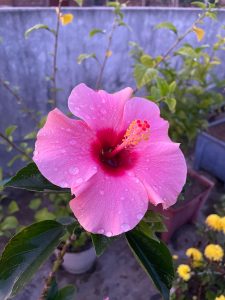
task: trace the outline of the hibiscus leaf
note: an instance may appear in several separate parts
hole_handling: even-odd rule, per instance
[[[64,236],[66,231],[65,226],[55,221],[47,220],[30,225],[22,230],[9,241],[4,250],[0,259],[0,299],[5,300],[14,295],[26,284],[37,271],[44,261],[49,257],[60,242],[61,238]]]
[[[172,284],[174,277],[174,271],[172,258],[170,253],[168,249],[164,243],[155,241],[139,230],[135,229],[126,233],[126,238],[129,245],[132,251],[139,262],[144,269],[150,277],[161,294],[164,300],[169,300],[169,295]]]
[[[91,234],[92,242],[95,249],[95,251],[97,256],[101,256],[104,252],[111,244],[114,241],[119,237],[114,237],[110,238],[100,234]]]
[[[67,192],[69,190],[67,189],[63,189],[49,182],[40,172],[37,167],[35,163],[30,163],[25,167],[20,170],[16,175],[9,179],[5,180],[4,181],[3,183],[4,187],[8,187],[19,188],[33,191],[37,191],[42,192],[48,190],[59,191],[63,191]]]

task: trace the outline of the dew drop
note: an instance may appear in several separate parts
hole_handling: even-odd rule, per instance
[[[137,213],[137,219],[140,220],[141,220],[143,216],[140,212],[138,215]]]
[[[104,195],[104,191],[102,190],[99,191],[100,195]]]
[[[126,187],[125,191],[128,192],[128,189]]]
[[[124,224],[121,225],[121,229],[125,231],[128,231],[130,228],[129,224],[124,223]]]
[[[102,99],[102,103],[105,103],[106,102],[105,99]]]
[[[126,198],[122,196],[122,197],[119,198],[122,200],[124,200]]]
[[[76,181],[77,184],[81,184],[83,181],[83,179],[82,178],[78,178]]]
[[[149,162],[151,160],[147,159],[146,158],[146,162]]]
[[[73,175],[75,175],[79,173],[79,169],[76,167],[72,167],[69,169],[69,173]]]
[[[61,149],[60,152],[61,153],[65,153],[67,151],[65,149]]]
[[[106,232],[106,236],[109,237],[111,237],[113,235],[112,232]]]

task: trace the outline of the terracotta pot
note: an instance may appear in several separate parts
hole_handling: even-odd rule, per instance
[[[214,183],[205,177],[199,174],[193,170],[188,170],[188,176],[193,179],[201,185],[203,189],[199,194],[191,199],[186,199],[182,202],[179,203],[179,207],[173,206],[166,210],[163,210],[162,207],[156,207],[156,210],[166,217],[165,221],[165,225],[167,226],[168,231],[161,234],[161,238],[166,242],[168,242],[172,236],[174,232],[178,229],[183,225],[190,222],[195,222],[198,216],[199,212],[206,201],[214,185]]]
[[[93,247],[92,247],[88,249],[80,252],[74,253],[67,252],[64,256],[64,260],[62,264],[63,268],[68,272],[72,274],[81,274],[86,272],[90,270],[94,264],[94,263],[96,259],[96,255],[95,251]],[[57,254],[59,250],[57,250],[56,253]]]

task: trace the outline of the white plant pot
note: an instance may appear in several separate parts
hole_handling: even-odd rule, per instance
[[[90,248],[84,251],[76,253],[71,253],[67,252],[64,256],[64,260],[62,264],[62,265],[67,272],[74,274],[81,274],[86,272],[91,269],[96,259],[96,254],[93,246]]]

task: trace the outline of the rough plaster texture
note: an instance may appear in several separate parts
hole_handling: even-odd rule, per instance
[[[4,39],[0,47],[0,75],[14,86],[19,86],[21,95],[29,108],[46,113],[51,109],[47,101],[50,97],[50,83],[46,81],[46,76],[50,75],[52,70],[52,58],[50,54],[53,50],[53,37],[49,32],[42,30],[33,32],[28,39],[24,39],[24,32],[32,26],[38,23],[43,23],[54,28],[56,24],[56,15],[54,8],[0,8],[0,36]],[[199,10],[195,9],[153,8],[128,8],[124,10],[125,20],[132,30],[122,27],[118,28],[115,33],[112,44],[112,55],[109,60],[104,73],[103,88],[109,91],[114,91],[126,86],[135,86],[132,76],[132,59],[127,55],[130,49],[128,41],[136,41],[151,55],[163,54],[173,42],[175,38],[174,34],[165,30],[154,30],[155,24],[165,21],[172,21],[182,33],[188,28],[197,17]],[[106,36],[100,34],[90,39],[88,33],[93,28],[101,28],[109,30],[112,24],[113,18],[112,10],[108,8],[68,8],[63,12],[72,12],[74,16],[74,23],[60,28],[57,86],[63,90],[58,93],[58,99],[59,107],[67,113],[67,99],[72,87],[82,81],[94,88],[98,71],[98,67],[93,59],[88,61],[81,65],[76,64],[76,57],[82,53],[97,53],[101,61],[105,52]],[[0,131],[12,124],[18,124],[17,138],[21,139],[22,135],[32,130],[34,124],[28,117],[19,113],[19,107],[15,99],[0,85]],[[219,23],[207,21],[201,26],[207,30],[204,44],[213,42],[217,33],[221,31],[219,24],[224,24],[225,10],[221,10],[218,15]],[[190,34],[185,41],[198,45],[195,34]],[[219,68],[220,76],[224,76],[225,70]],[[3,155],[4,150],[0,150],[0,155]]]

